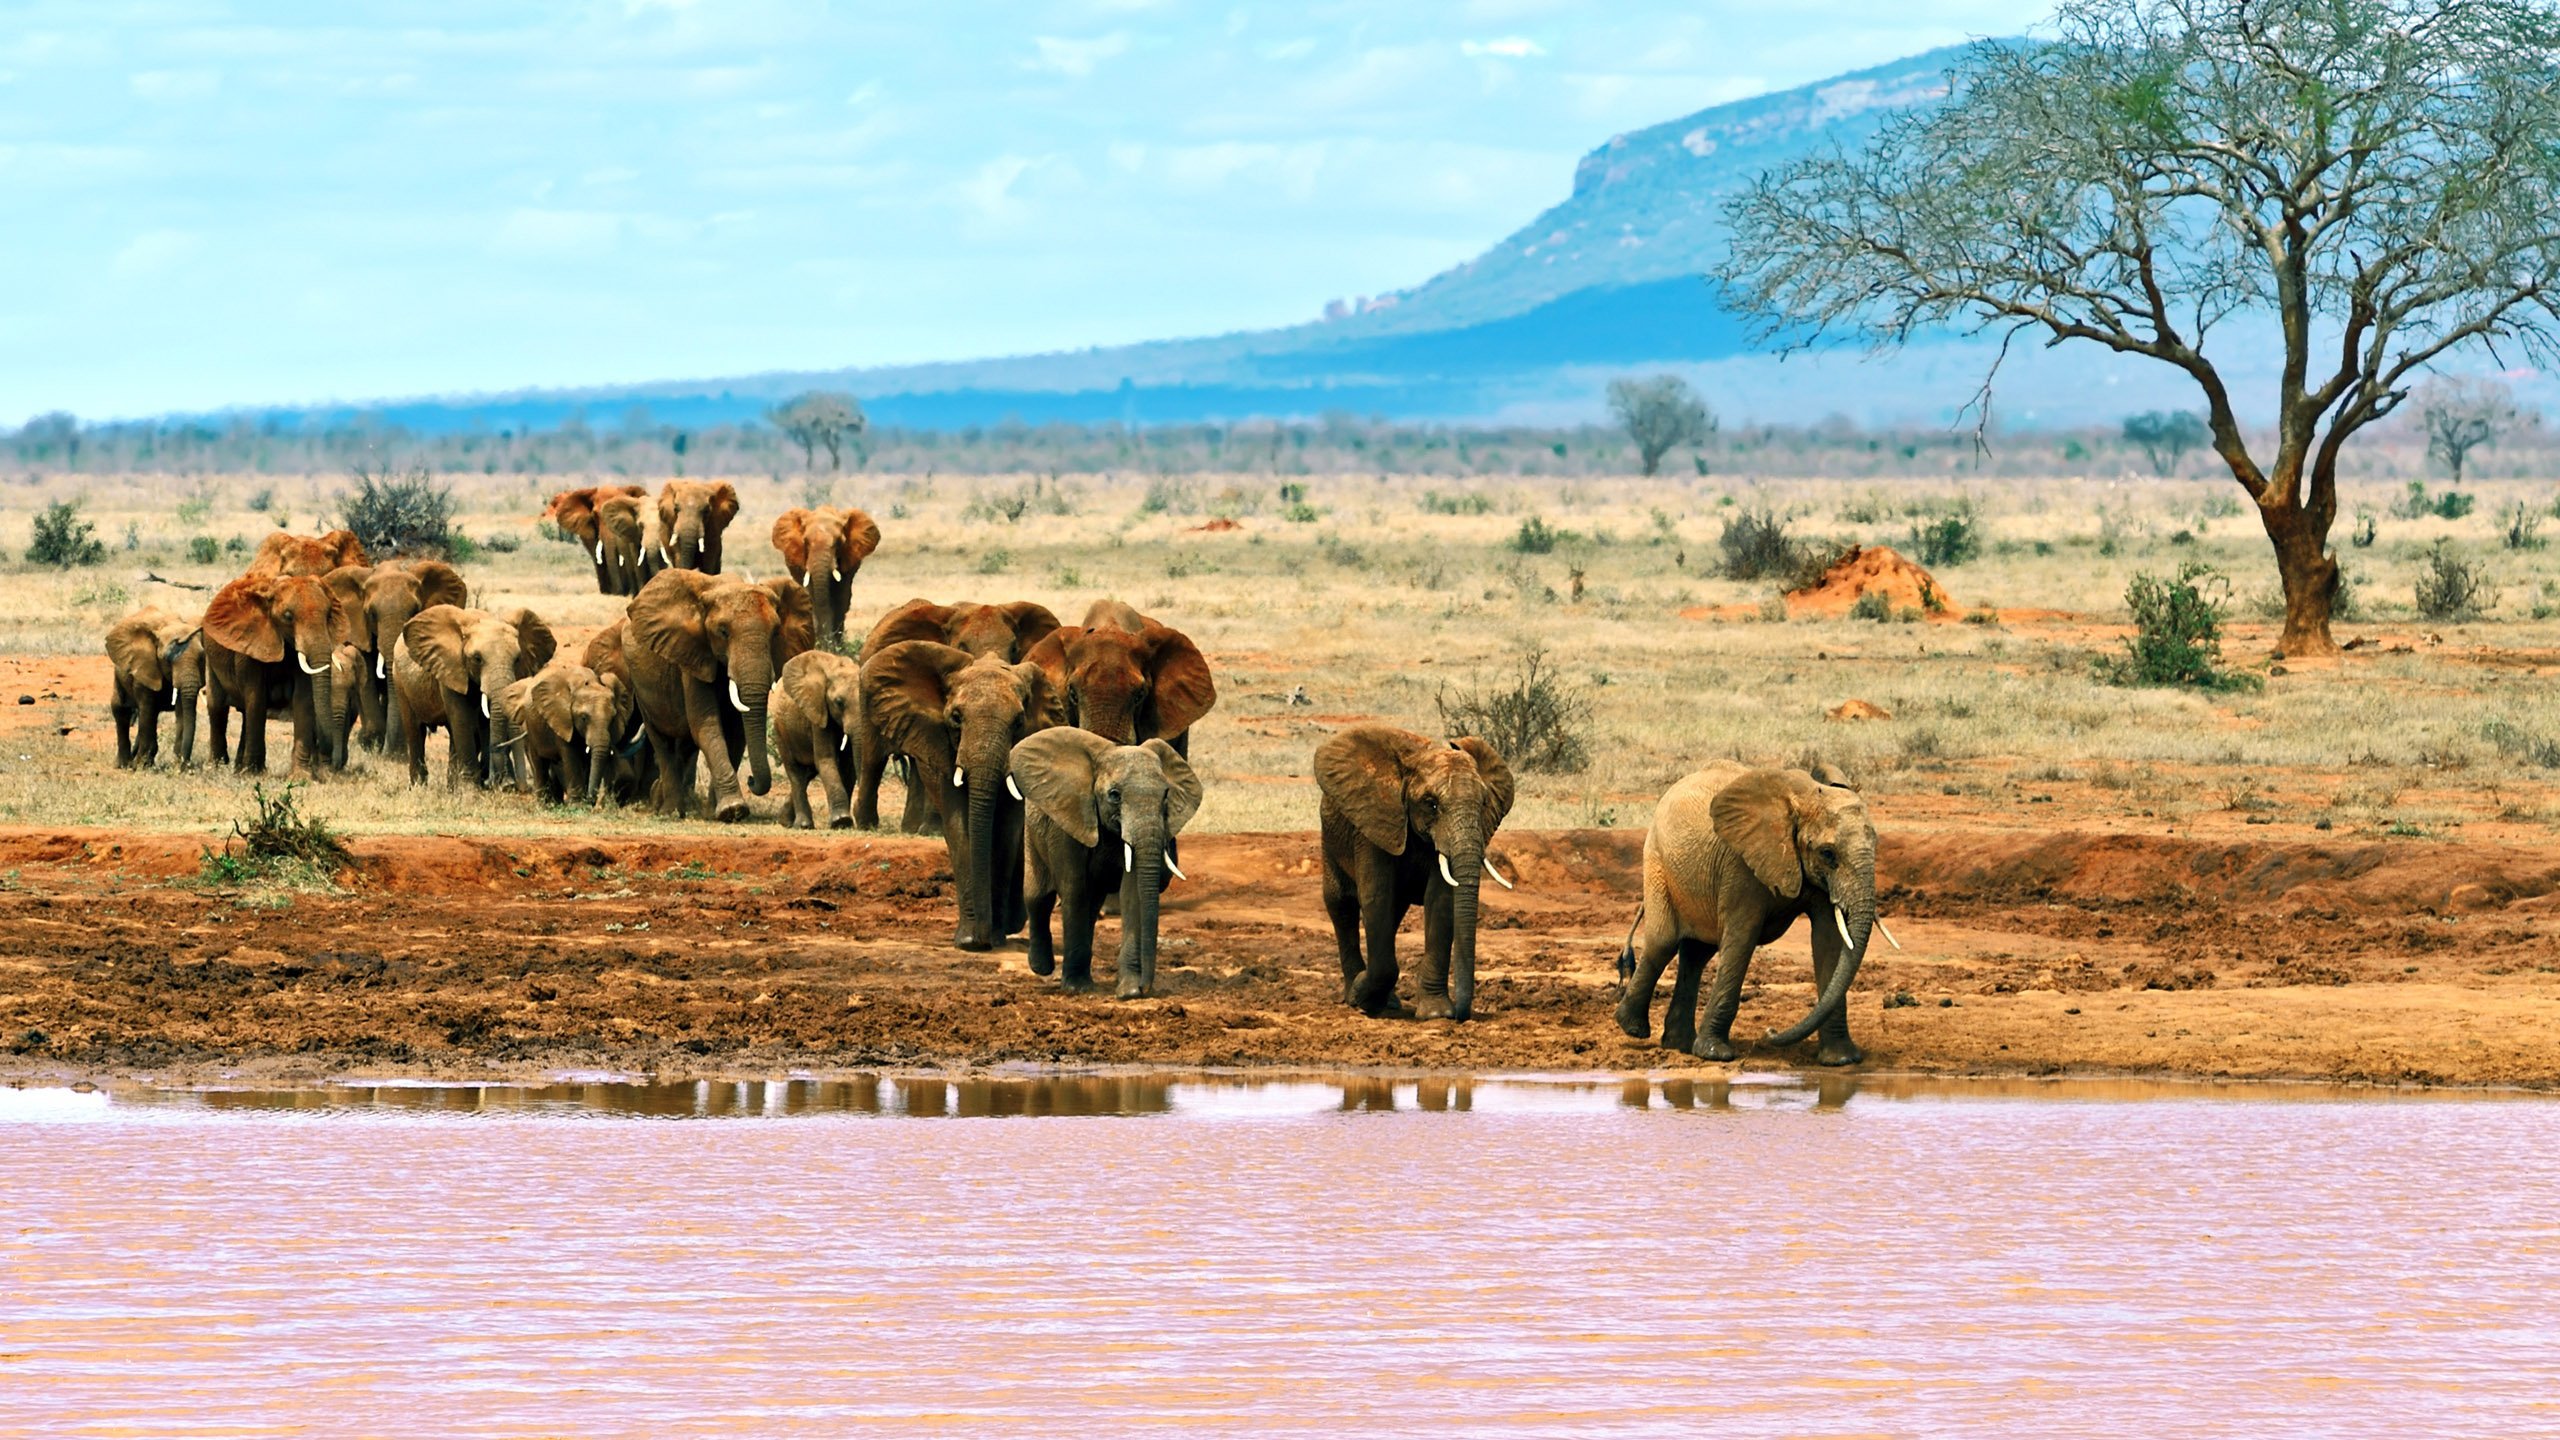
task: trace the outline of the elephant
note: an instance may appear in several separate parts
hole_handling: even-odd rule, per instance
[[[656,778],[655,756],[638,710],[637,693],[623,651],[625,620],[616,620],[591,637],[581,658],[584,665],[603,679],[613,680],[625,694],[632,697],[632,708],[616,737],[616,746],[596,783],[619,803],[627,804],[651,794]]]
[[[327,718],[331,734],[343,748],[360,720],[361,680],[367,669],[367,662],[363,653],[353,641],[338,645],[333,652],[331,667],[331,712]]]
[[[665,482],[655,505],[660,523],[660,557],[666,568],[692,570],[715,576],[721,573],[723,531],[739,512],[739,499],[734,486],[727,482],[672,479]]]
[[[1011,752],[1019,741],[1056,723],[1054,701],[1045,672],[1035,665],[976,656],[934,641],[903,641],[868,656],[860,667],[866,768],[878,753],[895,753],[907,760],[918,789],[934,788],[959,896],[955,943],[963,950],[985,951],[1024,923],[1022,806],[1007,785]]]
[[[404,745],[403,724],[391,679],[391,660],[408,622],[423,609],[436,605],[468,608],[469,589],[460,573],[446,561],[413,559],[389,561],[371,568],[365,580],[361,607],[354,617],[354,641],[365,658],[359,707],[381,754],[399,754]]]
[[[641,585],[662,566],[652,563],[649,554],[650,511],[644,493],[614,496],[598,504],[599,542],[604,558],[606,593],[627,597],[636,594]]]
[[[231,707],[241,709],[243,725],[237,768],[258,773],[266,768],[265,728],[270,709],[287,708],[293,724],[293,769],[315,775],[344,765],[343,734],[335,734],[332,664],[336,647],[352,638],[352,619],[317,574],[248,574],[224,586],[210,601],[203,622],[211,751],[216,764],[230,760],[226,735]]]
[[[344,752],[360,736],[368,748],[381,749],[384,719],[380,706],[369,703],[366,684],[370,666],[360,665],[351,671],[333,672],[331,725],[333,746]],[[371,648],[370,616],[365,606],[366,589],[375,566],[352,564],[335,567],[320,577],[348,618],[352,634],[349,643],[365,653]]]
[[[1331,736],[1315,751],[1314,771],[1320,790],[1324,901],[1338,942],[1345,1002],[1376,1016],[1394,1007],[1398,969],[1394,951],[1396,931],[1407,909],[1419,901],[1425,908],[1424,954],[1415,1016],[1466,1021],[1473,1011],[1480,872],[1510,886],[1486,857],[1487,844],[1513,805],[1514,775],[1497,751],[1480,739],[1435,740],[1387,725],[1359,725]]]
[[[1028,961],[1033,974],[1045,976],[1059,965],[1062,984],[1071,991],[1090,988],[1094,925],[1105,893],[1119,893],[1123,918],[1116,993],[1120,999],[1153,995],[1156,983],[1158,899],[1168,871],[1180,875],[1169,844],[1202,804],[1202,785],[1185,758],[1161,738],[1130,747],[1084,729],[1059,726],[1034,733],[1014,745],[1009,769],[1025,805],[1025,848],[1029,864]],[[1063,905],[1063,955],[1052,955],[1049,916]]]
[[[539,672],[555,656],[556,640],[548,625],[529,608],[494,611],[436,604],[421,610],[403,627],[392,664],[412,784],[427,783],[426,733],[444,727],[448,736],[447,786],[458,790],[466,784],[493,785],[514,777],[513,724],[496,702],[521,676]]]
[[[814,779],[823,784],[829,807],[829,828],[848,828],[852,822],[849,798],[857,763],[853,750],[860,728],[860,668],[850,657],[815,649],[791,659],[781,670],[780,698],[772,706],[775,734],[785,771],[788,826],[813,829],[817,827],[806,789]]]
[[[1089,609],[1081,626],[1060,627],[1039,640],[1024,658],[1041,664],[1064,699],[1067,722],[1128,746],[1159,737],[1187,756],[1189,727],[1216,704],[1215,684],[1205,657],[1186,635],[1147,618],[1121,602],[1101,601]]]
[[[206,674],[200,619],[192,620],[148,606],[116,622],[106,632],[104,644],[113,669],[112,715],[117,731],[117,767],[153,767],[158,761],[161,712],[174,709],[178,718],[175,745],[179,768],[193,769],[198,708]]]
[[[607,536],[602,517],[603,506],[614,499],[647,497],[647,487],[635,485],[608,485],[565,490],[552,496],[540,518],[553,522],[566,534],[575,539],[593,563],[599,593],[627,595],[635,591],[616,588],[614,567],[608,556]]]
[[[880,530],[870,515],[858,509],[819,508],[786,510],[775,522],[772,533],[773,546],[780,552],[792,577],[809,588],[820,643],[834,649],[842,644],[851,583],[864,561],[880,544]]]
[[[714,818],[727,823],[741,819],[749,812],[748,794],[763,795],[772,787],[767,735],[770,691],[782,667],[816,643],[808,592],[795,582],[781,576],[758,585],[686,569],[672,569],[655,576],[630,603],[624,623],[622,653],[657,766],[656,803],[661,813],[681,815],[690,803],[695,762],[708,759]],[[750,767],[743,776],[736,767],[743,754]]]
[[[1027,658],[1027,652],[1059,626],[1054,613],[1033,601],[991,605],[968,602],[945,606],[917,597],[897,607],[877,621],[866,637],[860,653],[867,658],[894,644],[918,640],[939,642],[973,657],[994,657],[1010,664]],[[893,756],[868,728],[860,741],[861,769],[855,808],[855,824],[866,829],[878,828],[877,797],[880,782]],[[935,808],[936,788],[907,774],[906,801],[901,827],[907,833],[925,833],[942,821]]]
[[[1838,771],[1818,764],[1810,770],[1757,769],[1722,761],[1677,780],[1658,803],[1643,849],[1643,898],[1619,964],[1623,990],[1615,1018],[1627,1036],[1645,1038],[1655,985],[1676,950],[1680,964],[1664,1021],[1661,1044],[1713,1061],[1736,1059],[1730,1032],[1754,949],[1776,940],[1800,917],[1811,917],[1815,1001],[1801,1021],[1765,1037],[1771,1046],[1791,1046],[1820,1029],[1819,1063],[1856,1064],[1864,1055],[1850,1038],[1845,1001],[1877,922],[1874,881],[1876,837],[1863,800]],[[1698,981],[1710,954],[1719,958],[1702,1022]]]
[[[617,677],[605,676],[562,655],[538,673],[510,685],[501,700],[516,731],[520,761],[538,795],[553,804],[565,803],[573,787],[580,803],[600,807],[613,789],[608,773],[635,712],[635,702],[627,685]]]
[[[363,566],[373,563],[361,541],[350,530],[336,529],[317,537],[298,536],[279,531],[264,537],[244,575],[248,577],[275,576],[320,576],[342,566]]]

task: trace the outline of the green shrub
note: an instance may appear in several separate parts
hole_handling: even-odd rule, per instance
[[[175,517],[181,525],[192,527],[201,524],[208,518],[211,506],[209,498],[201,493],[179,502],[174,511]]]
[[[271,797],[261,783],[253,787],[255,814],[232,823],[232,835],[219,852],[205,847],[200,858],[200,881],[217,885],[269,884],[298,888],[328,888],[336,874],[356,864],[342,837],[327,823],[298,809],[299,782],[289,782]]]
[[[1784,522],[1766,507],[1757,509],[1743,508],[1726,520],[1717,542],[1721,553],[1720,574],[1729,579],[1746,581],[1767,578],[1798,579],[1807,550],[1789,535]]]
[[[1305,524],[1314,522],[1321,518],[1322,512],[1304,500],[1294,500],[1287,503],[1281,514],[1282,518],[1289,523]]]
[[[378,468],[356,467],[352,476],[355,488],[341,493],[337,502],[338,522],[355,534],[368,553],[378,560],[401,555],[435,555],[462,561],[471,542],[451,531],[453,500],[450,488],[438,482],[424,465],[399,473],[386,465]]]
[[[247,555],[252,549],[244,537],[235,534],[224,541],[222,546],[223,554],[235,557]]]
[[[2503,513],[2503,543],[2509,550],[2534,550],[2542,548],[2545,542],[2539,533],[2544,516],[2542,512],[2520,501],[2511,503]]]
[[[206,565],[217,563],[221,556],[221,545],[209,535],[197,534],[187,541],[189,558],[192,563]]]
[[[275,494],[273,486],[266,486],[253,493],[246,502],[248,510],[259,513],[268,513],[274,508]]]
[[[1887,596],[1880,591],[1868,591],[1861,594],[1848,612],[1849,618],[1881,622],[1892,619],[1892,606]]]
[[[1959,566],[1978,556],[1982,548],[1980,519],[1971,502],[1960,502],[1946,513],[1917,522],[1910,533],[1910,546],[1920,564],[1931,569]]]
[[[2408,481],[2405,495],[2392,506],[2392,512],[2397,518],[2418,519],[2430,516],[2451,520],[2464,518],[2474,509],[2474,498],[2465,492],[2450,491],[2431,496],[2422,478]]]
[[[1004,573],[1011,565],[1014,557],[1007,548],[997,547],[984,552],[980,557],[975,567],[978,573],[990,575]]]
[[[2223,669],[2220,634],[2230,594],[2229,581],[2218,572],[2198,562],[2188,562],[2172,579],[2139,572],[2129,583],[2125,598],[2137,632],[2126,640],[2128,654],[2121,659],[2101,659],[2098,663],[2099,678],[2116,685],[2190,686],[2209,689],[2243,688],[2259,683],[2256,677]]]
[[[511,532],[499,532],[486,537],[479,542],[480,548],[494,554],[514,554],[520,550],[522,542],[521,537]]]
[[[1522,554],[1549,554],[1555,549],[1563,533],[1547,525],[1541,516],[1533,515],[1523,519],[1510,544],[1511,549]]]
[[[2430,620],[2457,621],[2475,618],[2485,612],[2494,600],[2484,568],[2461,557],[2447,542],[2440,540],[2428,550],[2428,566],[2415,583],[2414,602],[2420,615]]]
[[[2372,512],[2359,509],[2350,536],[2351,544],[2357,548],[2372,548],[2378,537],[2378,523]]]
[[[1473,736],[1486,741],[1512,766],[1523,771],[1579,772],[1589,764],[1589,746],[1584,734],[1592,716],[1585,686],[1565,680],[1549,667],[1543,649],[1534,645],[1523,651],[1515,668],[1454,693],[1444,684],[1435,698],[1444,731],[1450,737]]]
[[[94,525],[80,517],[78,501],[59,501],[48,506],[35,518],[30,546],[24,554],[28,563],[66,567],[97,565],[105,559],[106,547],[96,536]]]
[[[2493,717],[2483,727],[2484,737],[2512,759],[2544,769],[2560,769],[2560,740],[2528,730],[2510,721]]]
[[[1435,491],[1425,491],[1419,503],[1419,508],[1425,513],[1453,515],[1484,515],[1494,507],[1489,497],[1473,493],[1456,494],[1444,496]]]

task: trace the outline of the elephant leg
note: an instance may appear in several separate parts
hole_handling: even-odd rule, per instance
[[[1698,1003],[1701,979],[1716,948],[1705,941],[1684,937],[1676,941],[1674,948],[1678,961],[1672,992],[1666,1008],[1661,1043],[1664,1048],[1684,1052],[1691,1051],[1696,1039]]]
[[[679,765],[675,741],[651,726],[645,731],[650,751],[655,764],[656,776],[651,788],[651,804],[659,815],[670,818],[682,818],[683,795],[677,788]]]
[[[447,784],[449,790],[459,791],[468,785],[477,786],[483,781],[480,747],[476,735],[478,717],[465,698],[445,690],[446,732],[448,737]]]
[[[1819,1026],[1817,1062],[1828,1067],[1856,1064],[1865,1058],[1863,1050],[1853,1042],[1849,1034],[1848,1013],[1850,1007],[1844,999]],[[1836,930],[1817,917],[1812,928],[1811,942],[1816,996],[1826,993],[1836,968],[1844,958],[1845,947]]]
[[[809,800],[808,789],[817,779],[817,768],[786,756],[784,765],[786,789],[787,824],[794,828],[816,829],[814,812]]]
[[[243,697],[241,742],[239,747],[238,768],[245,772],[263,774],[266,768],[265,737],[267,704],[263,677],[260,677]]]
[[[1027,934],[1027,962],[1032,974],[1044,977],[1052,973],[1056,965],[1056,957],[1052,947],[1051,918],[1059,899],[1057,888],[1043,876],[1035,884],[1030,895]]]
[[[195,761],[195,733],[197,722],[198,694],[181,691],[177,706],[174,741],[180,770],[193,770]]]
[[[111,712],[116,730],[116,757],[115,764],[117,768],[131,768],[135,765],[136,751],[133,738],[136,716],[134,709],[120,694],[111,704]]]
[[[209,687],[206,696],[209,764],[217,768],[228,765],[231,760],[228,732],[232,707],[222,693]]]
[[[1452,903],[1454,892],[1435,875],[1429,882],[1424,903],[1424,952],[1417,982],[1416,1017],[1426,1019],[1447,1019],[1451,1013],[1448,989],[1453,933]]]
[[[844,751],[840,750],[819,757],[816,767],[817,776],[824,790],[829,808],[829,828],[838,829],[850,828],[853,823],[849,805],[850,775]],[[826,738],[822,732],[817,743],[823,747]]]
[[[135,764],[143,769],[157,766],[160,750],[160,721],[163,710],[169,708],[157,694],[145,697],[136,717],[137,729],[134,751]]]
[[[1678,926],[1665,911],[1669,908],[1648,905],[1639,917],[1627,961],[1622,962],[1622,991],[1615,1015],[1622,1032],[1633,1038],[1643,1039],[1651,1033],[1650,1010],[1659,976],[1679,944]]]
[[[687,687],[693,745],[709,766],[714,818],[722,822],[734,822],[747,817],[749,805],[741,792],[722,710],[727,706],[726,693],[688,679]],[[694,704],[696,689],[702,692],[700,704]]]
[[[1342,999],[1346,1005],[1357,1004],[1357,985],[1363,969],[1360,932],[1361,914],[1358,894],[1352,880],[1328,860],[1324,866],[1323,899],[1337,942],[1342,979]]]
[[[902,760],[900,772],[905,791],[905,801],[902,819],[902,831],[911,834],[929,834],[940,828],[942,820],[934,789],[922,777],[920,764],[911,757]]]
[[[1098,908],[1089,875],[1058,876],[1058,897],[1061,913],[1061,982],[1065,989],[1083,991],[1093,989],[1092,966],[1093,940]]]
[[[1025,897],[1025,819],[1022,805],[1008,803],[1000,798],[998,802],[996,861],[1000,873],[994,878],[993,909],[999,939],[1008,938],[1022,930],[1027,920]]]
[[[858,775],[853,805],[853,824],[858,828],[870,830],[879,828],[878,800],[879,788],[889,762],[889,756],[879,736],[868,733],[868,725],[858,741]]]
[[[1355,991],[1354,1004],[1373,1017],[1396,1009],[1395,989],[1399,974],[1395,948],[1396,933],[1407,905],[1398,899],[1394,858],[1379,853],[1366,857],[1359,884],[1362,925],[1365,935],[1366,963]]]
[[[1703,1003],[1700,1031],[1690,1049],[1698,1058],[1729,1062],[1739,1056],[1730,1039],[1730,1029],[1738,1011],[1740,991],[1755,949],[1756,919],[1727,916],[1721,921],[1722,940],[1710,992]]]
[[[410,784],[420,786],[427,784],[429,777],[426,756],[426,726],[410,722],[402,727],[402,742],[407,754]]]

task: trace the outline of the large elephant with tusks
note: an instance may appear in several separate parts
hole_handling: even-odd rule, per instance
[[[750,795],[768,794],[772,781],[769,741],[769,696],[784,664],[816,643],[809,594],[799,583],[780,577],[756,584],[685,569],[670,569],[653,577],[631,601],[624,624],[622,655],[657,763],[656,807],[664,814],[681,816],[692,802],[695,762],[708,762],[713,818],[729,823],[747,817]]]
[[[1425,907],[1424,953],[1415,1016],[1463,1021],[1473,1013],[1480,876],[1488,873],[1507,886],[1486,855],[1490,840],[1512,806],[1515,790],[1512,772],[1497,751],[1480,739],[1435,740],[1390,726],[1363,725],[1344,730],[1319,745],[1313,761],[1320,799],[1324,902],[1337,937],[1346,1002],[1374,1016],[1394,1008],[1398,971],[1394,941],[1402,916],[1415,903]]]

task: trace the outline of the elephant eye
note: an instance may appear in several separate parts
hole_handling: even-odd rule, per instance
[[[1836,865],[1838,858],[1836,846],[1826,844],[1819,847],[1818,854],[1821,861],[1826,865]]]

